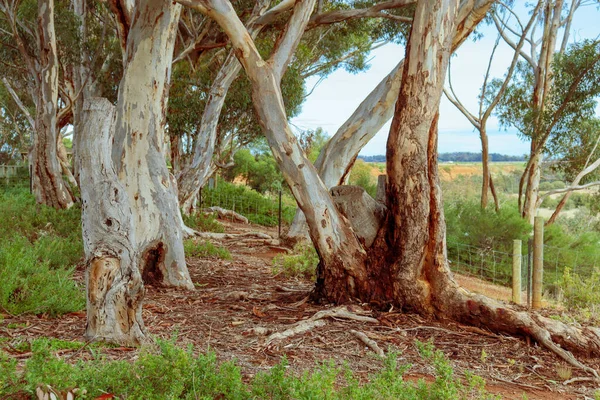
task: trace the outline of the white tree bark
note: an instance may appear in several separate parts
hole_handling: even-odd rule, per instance
[[[275,158],[295,198],[306,217],[310,228],[310,235],[324,265],[336,265],[347,272],[345,279],[337,284],[347,287],[349,297],[362,289],[355,286],[355,282],[366,282],[364,266],[359,260],[364,259],[366,255],[348,222],[337,210],[327,189],[319,177],[315,168],[309,161],[299,145],[287,121],[280,86],[281,77],[296,47],[314,6],[315,0],[305,0],[297,2],[291,19],[276,49],[268,61],[262,59],[248,32],[239,19],[229,1],[186,2],[214,19],[224,30],[229,37],[239,59],[252,82],[254,106],[260,123]],[[339,277],[334,275],[318,277],[326,281],[335,280]]]
[[[127,41],[127,63],[120,86],[116,111],[115,133],[112,157],[120,181],[125,187],[134,217],[136,248],[141,254],[140,270],[145,281],[193,289],[193,285],[186,266],[183,248],[183,237],[180,212],[178,206],[176,190],[171,182],[164,155],[164,129],[172,55],[181,6],[173,3],[160,0],[137,2]]]
[[[86,270],[87,302],[87,321],[85,334],[88,339],[109,341],[125,345],[138,345],[144,338],[144,326],[141,313],[143,299],[145,291],[139,269],[139,253],[136,249],[134,217],[125,187],[119,180],[110,156],[110,151],[114,126],[114,108],[107,99],[95,98],[86,102],[82,111],[82,128],[79,133],[86,145],[81,147],[77,154],[80,171],[82,209],[82,228],[84,243]]]

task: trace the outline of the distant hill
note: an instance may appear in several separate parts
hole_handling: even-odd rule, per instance
[[[442,153],[438,155],[438,161],[443,162],[481,162],[482,158],[481,153],[465,152],[454,152],[452,153]],[[525,161],[525,156],[513,156],[494,153],[490,153],[490,162],[514,162]],[[385,155],[365,156],[359,155],[358,158],[366,162],[385,162],[386,160]]]

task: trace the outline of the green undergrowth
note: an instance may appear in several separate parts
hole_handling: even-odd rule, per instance
[[[85,301],[83,291],[72,278],[74,267],[83,255],[83,249],[80,222],[80,210],[77,205],[68,210],[57,210],[44,206],[36,205],[35,201],[26,188],[11,188],[0,192],[0,209],[3,217],[0,221],[0,294],[0,306],[12,314],[26,313],[56,315],[81,310],[85,305]]]
[[[185,225],[195,230],[202,232],[207,232],[224,233],[224,228],[222,224],[218,222],[214,216],[205,214],[201,212],[190,215],[184,215],[182,214]]]
[[[202,207],[219,206],[226,209],[232,210],[248,218],[250,222],[266,226],[277,226],[279,220],[278,215],[279,211],[278,200],[278,195],[275,193],[270,196],[262,194],[244,185],[239,185],[219,180],[215,188],[211,189],[204,189],[202,192]],[[284,194],[282,198],[282,223],[287,225],[291,223],[295,214],[296,206],[295,200],[290,196]]]
[[[232,257],[229,251],[225,248],[220,246],[216,246],[208,241],[196,241],[192,239],[184,240],[184,249],[186,256],[191,257],[201,257],[205,258],[210,257],[214,257],[227,260],[231,259]]]
[[[319,262],[318,256],[312,244],[300,243],[295,245],[291,254],[281,254],[274,257],[272,270],[275,275],[281,273],[288,277],[299,277],[307,279],[314,280],[317,266]]]
[[[32,398],[37,385],[49,385],[58,392],[79,388],[80,398],[92,399],[108,394],[125,399],[359,399],[485,399],[494,398],[485,391],[483,379],[472,374],[456,375],[446,357],[430,344],[416,343],[419,353],[435,370],[433,381],[427,384],[423,379],[417,382],[404,380],[404,376],[412,366],[398,364],[398,354],[390,352],[383,362],[380,371],[370,376],[367,382],[362,383],[347,366],[337,366],[332,360],[317,364],[313,369],[298,375],[291,372],[289,362],[284,358],[268,371],[258,373],[249,380],[243,378],[241,368],[233,361],[219,362],[214,352],[195,354],[192,347],[180,348],[171,341],[158,340],[153,344],[142,348],[134,361],[110,360],[102,356],[100,352],[92,351],[94,358],[88,361],[81,361],[71,364],[56,355],[56,344],[46,339],[36,339],[31,344],[32,356],[22,368],[17,368],[16,361],[0,351],[0,396],[9,397]]]

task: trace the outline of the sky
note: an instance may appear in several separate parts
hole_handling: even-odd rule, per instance
[[[304,130],[322,127],[331,137],[361,102],[370,92],[394,67],[404,56],[404,46],[388,44],[372,52],[370,66],[366,72],[351,74],[343,70],[339,70],[331,74],[316,87],[306,100],[299,115],[290,121],[296,129]],[[482,38],[475,42],[469,39],[457,50],[451,61],[452,84],[461,102],[472,112],[476,111],[478,94],[481,87],[491,51],[497,36],[496,27],[480,25],[479,31],[483,34]],[[478,134],[468,120],[442,95],[439,124],[439,153],[460,151],[481,152],[481,146]],[[503,130],[499,127],[497,119],[492,116],[488,122],[488,129],[490,152],[511,155],[522,155],[528,153],[529,143],[520,139],[514,129]],[[570,42],[584,38],[594,38],[600,35],[600,11],[594,6],[584,6],[575,15],[570,36]],[[501,40],[491,70],[492,77],[503,77],[513,56],[513,50]],[[361,150],[361,155],[375,155],[384,154],[390,122]],[[523,20],[527,18],[524,0],[515,0],[516,10]],[[318,79],[310,78],[306,84],[309,92]],[[596,112],[600,116],[600,105]]]

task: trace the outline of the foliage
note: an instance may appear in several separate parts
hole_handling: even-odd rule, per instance
[[[182,215],[185,225],[195,230],[202,232],[210,232],[223,233],[224,229],[223,225],[217,221],[214,215],[210,214],[205,214],[201,212],[197,212],[197,213],[189,215]]]
[[[318,157],[322,149],[326,144],[330,138],[324,130],[320,126],[314,130],[308,129],[310,130],[302,131],[298,136],[298,140],[308,159],[314,164]]]
[[[275,196],[269,197],[255,191],[244,185],[238,185],[218,180],[214,188],[210,189],[205,188],[202,192],[202,207],[213,206],[218,206],[235,211],[247,217],[249,221],[258,224],[268,226],[276,226],[278,223],[278,200]],[[282,223],[291,223],[295,214],[296,204],[295,200],[289,196],[283,196],[282,201]]]
[[[596,99],[600,93],[600,43],[587,40],[571,45],[564,54],[557,54],[552,65],[553,77],[552,93],[546,103],[540,126],[534,126],[537,117],[532,103],[534,84],[534,73],[526,61],[519,62],[512,82],[497,107],[497,112],[500,123],[503,127],[514,126],[525,139],[533,139],[546,144],[544,150],[556,158],[561,158],[569,153],[580,151],[579,147],[586,132],[582,127],[595,117]],[[502,84],[502,79],[495,79],[491,84],[492,89],[487,100],[488,104]],[[537,134],[543,137],[532,137]],[[547,137],[548,141],[543,140]]]
[[[590,309],[591,313],[597,315],[600,310],[600,269],[595,269],[590,276],[583,279],[578,275],[573,274],[570,268],[566,267],[559,282],[562,292],[564,304],[571,309]]]
[[[284,254],[276,256],[273,260],[273,273],[277,274],[281,272],[286,276],[302,277],[306,279],[314,280],[317,266],[319,262],[319,258],[312,244],[300,243],[295,245],[292,253],[284,255]]]
[[[352,168],[350,173],[349,184],[363,187],[374,199],[376,197],[377,187],[377,179],[371,174],[372,168],[369,164],[359,159],[357,159]]]
[[[269,150],[263,153],[254,154],[248,149],[240,149],[234,156],[234,166],[226,172],[226,177],[230,182],[237,178],[242,178],[249,187],[263,194],[269,191],[276,191],[282,188],[283,182],[283,177],[274,158]]]
[[[61,266],[52,268],[49,261],[39,261],[46,256],[35,246],[30,244],[25,237],[19,236],[10,241],[5,241],[0,244],[0,280],[2,284],[0,288],[0,305],[9,312],[15,314],[27,313],[55,315],[80,310],[84,307],[85,303],[82,289],[75,282],[72,278],[72,269]]]
[[[23,188],[12,188],[0,193],[0,208],[4,212],[0,225],[0,305],[13,314],[28,313],[55,315],[80,310],[85,306],[83,291],[72,279],[73,267],[82,256],[82,246],[80,222],[80,211],[76,206],[69,210],[58,210],[44,206],[36,205],[32,196]]]
[[[190,239],[184,241],[184,249],[186,256],[191,257],[199,257],[203,258],[214,257],[228,260],[232,258],[230,253],[227,249],[223,247],[217,246],[208,241],[197,241]]]
[[[219,364],[213,351],[195,356],[192,348],[183,349],[175,346],[173,342],[157,339],[156,343],[142,348],[138,357],[132,362],[118,360],[114,361],[98,356],[92,360],[69,364],[53,354],[54,349],[46,339],[36,339],[31,344],[33,355],[26,363],[23,372],[17,372],[16,364],[0,351],[0,396],[32,395],[39,384],[46,384],[59,391],[77,388],[85,390],[84,398],[96,398],[104,394],[110,394],[119,398],[170,399],[209,399],[213,398],[232,399],[376,399],[445,399],[468,398],[487,399],[492,397],[483,390],[483,380],[471,374],[465,374],[466,385],[455,375],[448,359],[430,344],[416,343],[423,358],[431,362],[435,371],[435,381],[429,385],[422,379],[415,383],[403,380],[403,375],[410,369],[410,365],[398,365],[398,354],[392,352],[384,359],[382,369],[362,385],[347,367],[338,367],[331,361],[320,363],[314,369],[297,376],[289,372],[286,358],[268,371],[258,373],[249,383],[244,383],[240,369],[232,360]]]

